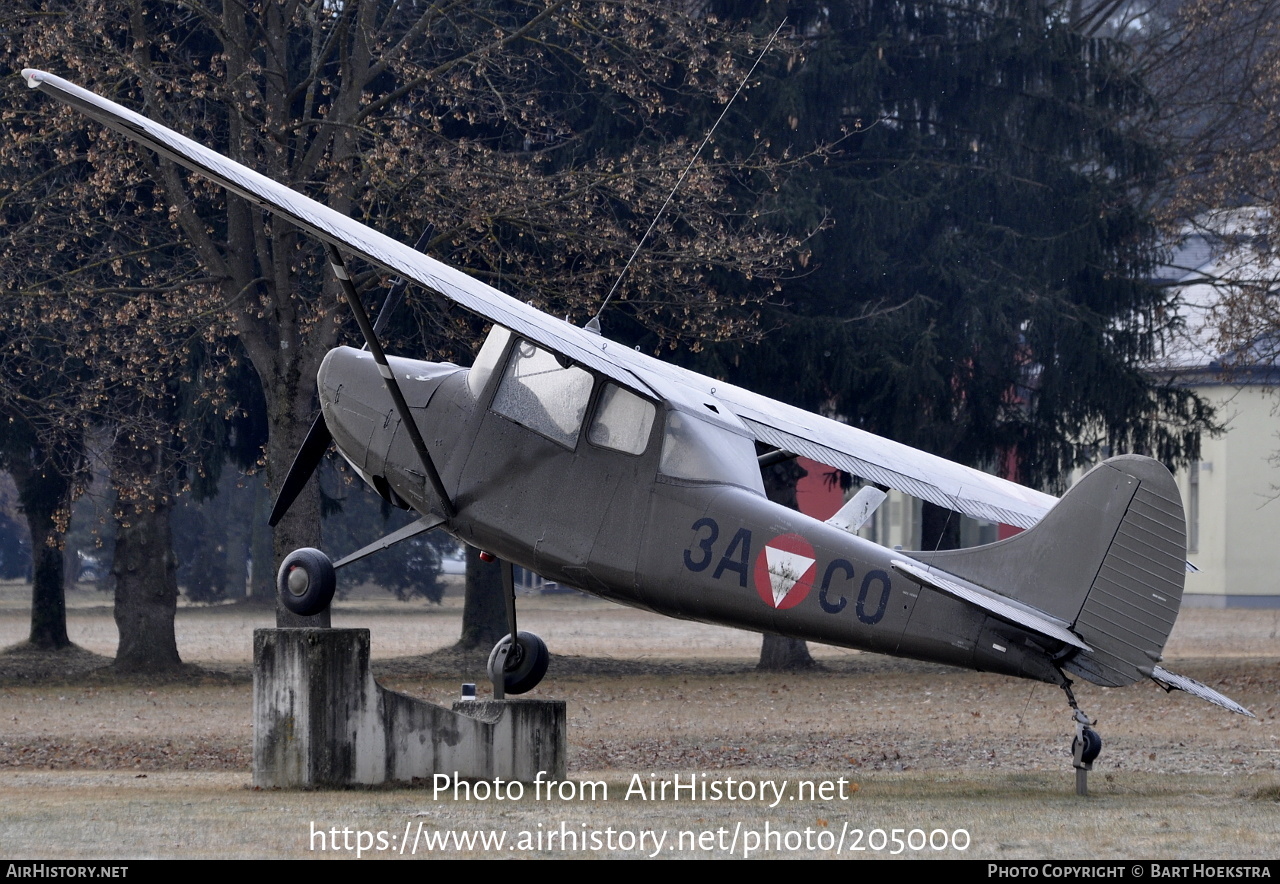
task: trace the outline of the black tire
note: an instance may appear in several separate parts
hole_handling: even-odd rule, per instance
[[[287,556],[282,563],[277,576],[277,590],[284,607],[298,616],[313,616],[321,613],[329,607],[336,589],[336,574],[330,558],[319,550],[312,548],[303,548],[294,551]]]
[[[1102,737],[1098,736],[1097,730],[1092,730],[1084,727],[1076,741],[1084,741],[1084,747],[1080,754],[1080,763],[1085,764],[1092,764],[1102,752]],[[1074,742],[1071,751],[1075,751],[1077,747]]]
[[[550,654],[543,640],[535,634],[521,631],[518,635],[517,644],[506,657],[503,675],[504,691],[509,694],[523,694],[533,689],[542,679],[546,673],[550,662]],[[487,669],[491,680],[496,680],[500,650],[510,643],[511,638],[510,633],[496,644],[489,658]]]
[[[1084,748],[1081,757],[1082,762],[1089,764],[1093,763],[1100,754],[1102,747],[1102,741],[1100,736],[1094,731],[1088,728],[1083,728],[1082,735],[1084,742]]]

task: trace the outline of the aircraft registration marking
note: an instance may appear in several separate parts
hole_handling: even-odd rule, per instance
[[[885,570],[875,569],[864,574],[858,593],[855,609],[856,615],[861,622],[871,625],[879,622],[886,612],[891,590],[891,578]],[[835,602],[831,597],[834,591],[832,584],[837,575],[842,573],[846,583],[853,583],[855,571],[851,562],[838,558],[831,561],[825,570],[818,597],[819,603],[826,613],[840,613],[848,603],[848,598],[842,593]],[[877,591],[876,601],[869,603],[872,591]]]
[[[728,545],[711,576],[719,581],[727,570],[739,574],[739,585],[745,589],[747,577],[747,564],[750,559],[752,536],[750,529],[740,528]],[[683,556],[685,567],[695,573],[704,571],[709,567],[713,558],[713,545],[719,536],[720,530],[718,523],[713,518],[705,517],[693,523],[693,530],[700,534],[705,530],[707,536],[695,538],[695,542],[700,552],[695,555],[694,549],[686,549]]]
[[[798,534],[777,535],[752,559],[753,535],[749,528],[739,528],[723,547],[719,547],[721,529],[715,518],[703,517],[692,523],[693,540],[683,552],[683,564],[689,572],[700,573],[710,569],[712,579],[722,580],[727,573],[736,574],[740,588],[747,588],[748,565],[752,562],[752,582],[762,601],[779,610],[785,610],[800,604],[811,592],[818,572],[819,556],[810,543]],[[861,622],[873,626],[885,616],[892,589],[891,577],[885,570],[873,569],[862,575],[860,583],[855,583],[856,574],[853,563],[843,558],[834,558],[823,569],[817,600],[823,611],[829,614],[839,614],[854,600],[853,612]]]

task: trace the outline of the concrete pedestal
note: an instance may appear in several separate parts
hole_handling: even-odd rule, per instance
[[[370,638],[368,629],[256,629],[254,636],[254,784],[263,787],[302,788],[413,781],[443,774],[470,780],[514,780],[532,782],[540,770],[550,779],[566,778],[566,710],[563,701],[521,700],[457,702],[450,710],[380,687],[369,670]]]

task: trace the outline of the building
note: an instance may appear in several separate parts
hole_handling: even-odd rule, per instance
[[[1170,258],[1161,281],[1179,286],[1184,327],[1177,338],[1169,343],[1155,370],[1178,383],[1190,386],[1215,407],[1222,435],[1203,438],[1201,460],[1177,475],[1188,520],[1188,558],[1201,570],[1188,576],[1183,604],[1218,607],[1280,608],[1280,374],[1273,345],[1276,331],[1250,330],[1250,339],[1232,347],[1222,346],[1223,298],[1248,290],[1273,293],[1280,268],[1259,260],[1252,245],[1253,212],[1220,213],[1192,232]]]

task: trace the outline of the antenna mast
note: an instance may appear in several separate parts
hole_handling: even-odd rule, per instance
[[[775,30],[732,96],[688,163],[626,263],[598,311],[587,324],[587,328],[599,331],[600,317],[617,290],[632,264],[705,147],[738,96],[743,90],[761,61],[768,51],[786,23],[785,18]]]

